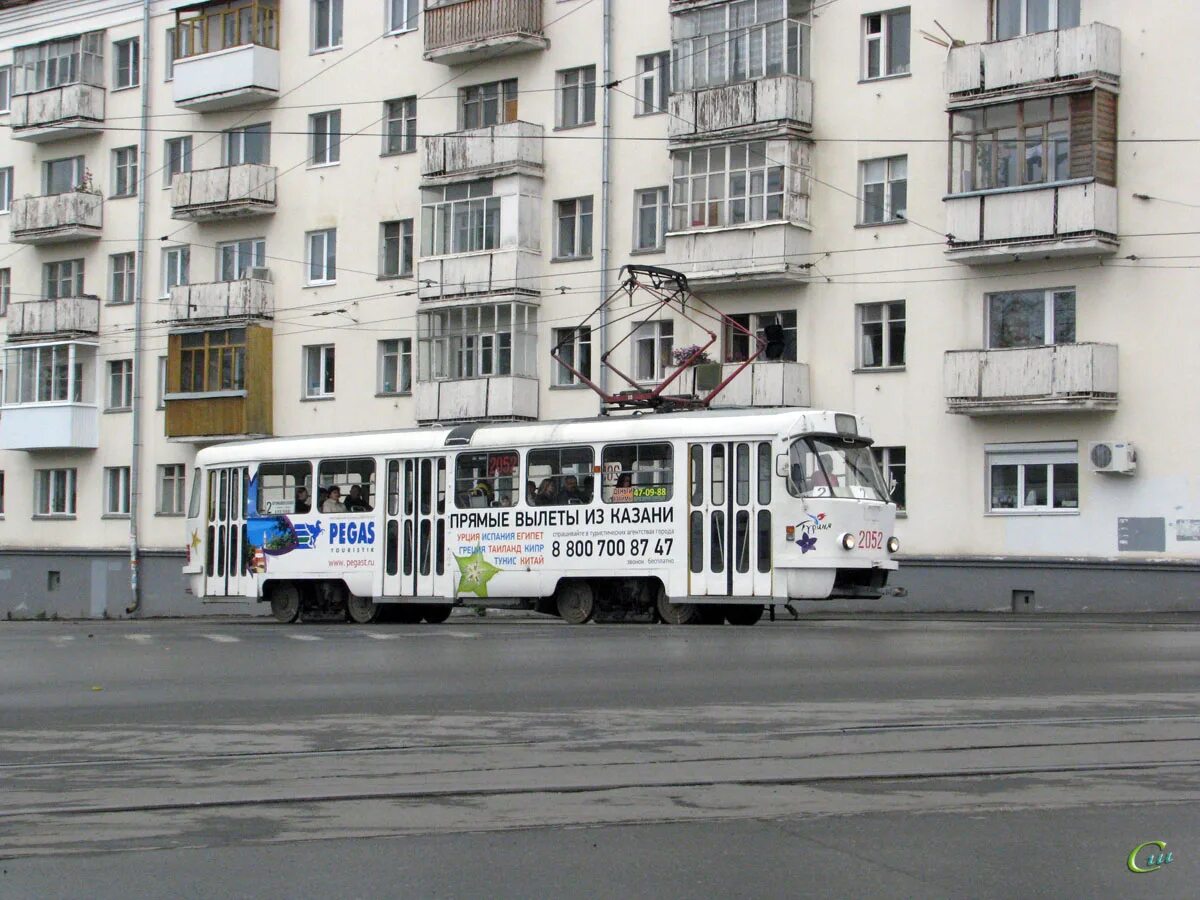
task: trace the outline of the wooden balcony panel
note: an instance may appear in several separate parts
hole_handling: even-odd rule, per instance
[[[95,335],[99,333],[99,298],[86,296],[14,303],[8,308],[8,339],[32,339],[76,335]]]
[[[1118,388],[1118,347],[1112,344],[1081,343],[1007,349],[947,351],[944,360],[944,387],[948,412],[977,416],[1028,413],[1113,410],[1117,408]]]
[[[12,202],[11,236],[14,243],[31,244],[49,244],[80,240],[100,239],[103,223],[103,198],[100,194],[81,191],[73,191],[61,194],[17,199]]]
[[[98,132],[104,128],[106,89],[97,86],[78,83],[27,94],[15,94],[11,99],[10,127],[13,139],[39,143],[62,140]]]
[[[428,7],[424,10],[422,26],[425,32],[425,59],[451,65],[467,63],[517,53],[545,49],[549,44],[542,32],[542,0],[458,0]]]
[[[277,167],[257,164],[246,164],[235,166],[225,166],[177,174],[172,182],[172,218],[198,222],[242,218],[275,213],[277,197]]]

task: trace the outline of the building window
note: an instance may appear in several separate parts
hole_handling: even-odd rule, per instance
[[[1080,23],[1080,0],[995,0],[994,12],[995,40],[1003,40],[1022,35],[1052,30],[1077,27]]]
[[[997,105],[953,113],[951,117],[952,134],[951,139],[952,193],[1052,183],[1071,178],[1071,98],[1060,96]],[[1092,176],[1090,161],[1088,170],[1074,173],[1081,176]],[[1093,148],[1087,147],[1089,161]]]
[[[499,245],[501,198],[493,195],[493,184],[490,179],[422,189],[422,225],[423,229],[422,254],[426,256],[471,252],[496,249]]]
[[[174,73],[174,67],[176,56],[176,28],[172,27],[165,30],[164,68],[164,81],[168,82],[173,81]]]
[[[1079,507],[1077,449],[1075,441],[1043,444],[989,445],[985,447],[987,463],[989,508],[990,512],[1035,512],[1076,511]]]
[[[167,139],[164,144],[164,163],[163,170],[165,186],[170,187],[175,176],[179,174],[192,171],[192,148],[193,144],[191,135],[177,138]]]
[[[910,32],[911,16],[909,7],[887,12],[863,15],[863,79],[872,79],[910,73]]]
[[[673,321],[653,321],[643,323],[635,328],[633,335],[633,345],[635,378],[640,381],[661,381],[672,367],[672,351],[674,347]]]
[[[772,2],[750,0],[746,3],[725,3],[705,6],[673,17],[673,33],[680,36],[671,44],[674,61],[673,90],[687,91],[784,74],[807,76],[810,0],[779,0]]]
[[[480,84],[462,88],[459,93],[461,127],[466,130],[517,121],[518,103],[517,78],[502,81]]]
[[[0,268],[0,316],[6,315],[11,301],[11,268]]]
[[[1051,289],[1004,292],[989,294],[986,298],[988,349],[1031,347],[1075,342],[1075,291],[1071,289]]]
[[[305,399],[333,397],[335,389],[335,345],[318,345],[304,347],[305,377]]]
[[[381,228],[380,276],[385,277],[411,276],[413,269],[413,219],[406,219],[398,221],[381,223]]]
[[[412,338],[407,338],[378,341],[378,393],[386,395],[409,394],[412,389]]]
[[[904,221],[907,211],[907,156],[899,156],[860,162],[860,191],[861,202],[859,224],[877,224]]]
[[[182,464],[158,465],[156,505],[156,514],[164,516],[179,516],[184,514],[185,506],[184,502],[185,498],[186,466]]]
[[[114,89],[118,89],[134,87],[140,85],[140,40],[136,38],[113,42]]]
[[[592,255],[592,234],[593,200],[591,196],[556,201],[557,236],[556,241],[556,259],[587,258]]]
[[[10,392],[15,394],[17,404],[66,402],[83,403],[84,356],[90,361],[89,349],[73,344],[55,344],[10,350],[8,378],[15,380]]]
[[[179,336],[181,374],[180,393],[212,393],[245,389],[246,329],[240,328],[185,333]]]
[[[728,315],[728,317],[743,328],[745,332],[726,324],[724,344],[725,361],[733,363],[746,361],[757,348],[757,344],[751,341],[750,333],[763,340],[767,339],[765,330],[768,325],[779,325],[782,329],[783,344],[774,360],[797,361],[797,314],[795,310]],[[759,360],[768,358],[764,354]]]
[[[185,246],[170,247],[163,250],[163,282],[162,295],[164,299],[169,298],[172,287],[189,284],[190,254],[190,246]]]
[[[109,302],[115,304],[133,303],[136,285],[135,270],[135,254],[130,252],[110,255],[110,293]]]
[[[44,469],[35,470],[34,511],[35,516],[49,517],[54,516],[74,516],[76,511],[76,470],[72,468]]]
[[[766,142],[758,141],[677,152],[672,155],[674,170],[672,208],[672,229],[677,230],[779,220],[783,218],[784,196],[784,166],[769,161],[766,154]]]
[[[419,13],[419,0],[388,0],[388,30],[391,34],[414,30],[418,27]]]
[[[553,332],[556,348],[560,357],[589,380],[592,376],[591,369],[591,329],[588,325],[575,328],[556,328]],[[573,386],[583,383],[576,374],[561,363],[555,363],[554,384],[560,386]]]
[[[511,375],[533,377],[537,374],[536,344],[537,309],[523,303],[494,303],[419,313],[419,351],[420,381]]]
[[[857,305],[859,342],[859,352],[858,367],[864,369],[901,367],[905,365],[905,300],[891,302],[863,304]]]
[[[343,0],[312,0],[311,6],[312,22],[312,52],[320,52],[340,48],[342,44],[343,16]]]
[[[156,409],[161,410],[165,409],[165,399],[167,387],[168,363],[168,356],[158,356],[157,361],[156,406]]]
[[[384,155],[415,152],[417,132],[416,113],[416,96],[385,101],[385,131],[383,151]]]
[[[336,229],[327,229],[307,233],[306,240],[307,285],[335,283],[337,277],[336,262]]]
[[[595,65],[558,71],[559,107],[558,123],[560,127],[567,128],[595,123],[596,73]]]
[[[11,109],[12,83],[12,66],[0,66],[0,114],[9,113]]]
[[[637,77],[637,90],[636,115],[649,115],[667,112],[667,101],[670,91],[670,53],[663,52],[638,57],[636,65]]]
[[[638,190],[635,197],[635,220],[634,250],[643,252],[664,250],[665,246],[665,234],[668,222],[669,199],[667,187]]]
[[[46,299],[55,299],[84,296],[84,259],[79,259],[57,261],[44,264],[44,294]]]
[[[125,197],[137,195],[138,187],[138,163],[136,147],[126,147],[112,150],[113,164],[113,186],[112,197]]]
[[[0,212],[6,213],[11,212],[11,208],[13,196],[13,167],[0,168]]]
[[[891,500],[897,507],[898,511],[906,511],[906,447],[873,447],[872,451],[883,476],[885,483],[888,487]]]
[[[232,166],[247,164],[257,164],[266,165],[270,163],[270,149],[271,139],[269,122],[232,129],[225,132],[223,151],[225,165]]]
[[[310,165],[316,166],[337,164],[340,160],[340,145],[341,141],[340,126],[340,110],[332,111],[309,115],[310,151]]]
[[[251,269],[266,267],[265,238],[255,238],[221,243],[217,245],[218,254],[219,280],[224,281],[240,280],[247,277]]]
[[[13,69],[15,78],[13,89],[14,94],[28,94],[79,83],[103,87],[105,74],[103,60],[104,32],[98,31],[63,39],[15,48]]]
[[[130,467],[105,467],[104,472],[104,495],[103,516],[128,516],[130,504]]]
[[[109,361],[108,366],[108,396],[107,407],[109,411],[128,410],[132,407],[133,383],[133,361],[129,359]]]
[[[68,158],[49,160],[43,163],[43,195],[55,195],[79,190],[84,186],[85,176],[84,156],[77,156]]]

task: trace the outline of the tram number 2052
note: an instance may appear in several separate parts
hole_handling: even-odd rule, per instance
[[[580,558],[603,557],[622,557],[626,556],[643,557],[653,553],[660,556],[670,555],[673,539],[609,538],[601,539],[584,539],[557,541],[551,542],[551,556],[556,557]]]

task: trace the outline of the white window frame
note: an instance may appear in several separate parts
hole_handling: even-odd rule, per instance
[[[156,373],[157,371],[156,392],[156,410],[164,410],[167,384],[168,362],[168,356],[159,356],[157,360]]]
[[[753,2],[746,4],[722,3],[705,5],[682,11],[676,15],[675,32],[691,36],[672,40],[672,51],[675,67],[672,78],[672,90],[682,92],[732,84],[783,74],[808,76],[809,36],[811,8],[821,9],[818,4],[811,4],[807,10],[798,9],[803,4]],[[789,4],[800,18],[786,18]]]
[[[388,0],[388,12],[387,33],[391,35],[405,33],[417,30],[419,25],[420,0]],[[400,16],[396,14],[400,11]]]
[[[10,214],[13,198],[14,174],[13,167],[8,167],[0,168],[0,214]]]
[[[129,466],[104,467],[102,516],[109,518],[115,517],[128,518],[130,511],[130,478],[131,472]]]
[[[6,65],[0,67],[0,114],[8,114],[11,110],[12,86],[12,66]]]
[[[984,345],[987,350],[1030,348],[1042,346],[1054,346],[1060,343],[1057,338],[1058,314],[1059,310],[1058,299],[1060,295],[1071,295],[1072,320],[1073,328],[1077,329],[1077,296],[1075,288],[1071,287],[989,292],[984,295],[984,324],[985,330]],[[1039,344],[1024,344],[1016,343],[1008,345],[993,343],[992,324],[992,302],[994,298],[1011,294],[1026,294],[1032,297],[1036,295],[1043,305],[1042,315],[1043,321],[1043,342]],[[1074,343],[1077,336],[1077,331],[1072,340],[1060,342],[1065,344]]]
[[[335,345],[330,344],[304,346],[303,351],[304,377],[303,384],[303,399],[308,400],[333,398],[336,390],[336,362]]]
[[[164,188],[170,188],[175,175],[192,171],[192,162],[193,140],[191,135],[169,138],[164,141],[164,163],[163,167],[164,181]]]
[[[561,346],[560,354],[590,379],[592,375],[592,329],[587,325],[577,327],[555,328],[552,333],[555,347]],[[574,387],[584,384],[579,378],[560,363],[554,362],[554,387]]]
[[[0,316],[5,316],[10,305],[11,301],[11,267],[0,268]]]
[[[911,7],[903,7],[862,15],[862,61],[861,78],[865,81],[870,81],[896,77],[911,74],[912,51],[911,40]],[[898,16],[908,16],[908,58],[905,64],[894,71],[890,70],[890,59],[892,47],[892,19]],[[878,71],[872,74],[871,69],[871,49],[877,50]],[[880,29],[877,33],[870,31],[872,19],[879,19]]]
[[[310,286],[335,284],[337,280],[336,255],[337,251],[337,229],[322,229],[308,232],[305,237],[306,284]]]
[[[592,257],[593,242],[594,199],[591,195],[560,200],[555,201],[555,260],[573,260],[588,259]],[[570,247],[564,239],[564,228],[569,223],[570,230]]]
[[[185,515],[186,507],[186,480],[187,468],[186,464],[161,464],[157,466],[156,491],[156,515],[164,517],[181,517]]]
[[[387,156],[416,152],[417,126],[417,98],[413,96],[384,100],[384,131],[382,155]]]
[[[907,351],[907,311],[906,300],[895,300],[856,304],[856,328],[857,344],[856,365],[859,370],[898,370],[906,367]],[[881,357],[879,362],[868,362],[866,326],[878,324],[881,330]],[[902,323],[904,331],[904,358],[898,362],[892,362],[893,353],[891,327],[892,323]],[[878,311],[879,319],[867,319],[868,312]]]
[[[380,245],[379,278],[394,278],[409,277],[413,274],[414,222],[411,218],[380,223]],[[395,244],[396,267],[394,271],[389,267],[390,247]]]
[[[43,289],[44,299],[58,299],[84,296],[85,261],[81,258],[77,259],[57,260],[43,264]],[[68,288],[68,292],[63,292],[64,287]]]
[[[526,303],[504,301],[418,312],[418,378],[421,382],[465,379],[489,376],[513,376],[536,377],[538,369],[537,348],[537,307]]]
[[[873,446],[872,451],[889,490],[889,496],[893,493],[897,485],[903,486],[903,502],[897,504],[897,514],[905,514],[907,510],[907,448],[903,446]],[[899,473],[899,478],[894,477],[895,473]],[[896,502],[893,496],[892,501]]]
[[[112,45],[113,59],[113,90],[119,90],[138,87],[140,83],[141,53],[140,38],[135,37],[114,41]]]
[[[316,168],[340,164],[341,128],[341,110],[329,110],[309,115],[309,168]]]
[[[458,110],[459,126],[461,130],[469,130],[512,122],[518,119],[518,79],[511,78],[497,81],[476,84],[460,88],[458,96]]]
[[[312,53],[321,53],[339,49],[343,46],[344,18],[342,0],[311,0],[310,9],[310,47]],[[322,24],[325,26],[327,40],[322,44],[320,34]]]
[[[670,92],[670,74],[671,68],[669,51],[637,56],[636,63],[637,82],[635,116],[645,116],[663,114],[668,111],[668,99]]]
[[[162,252],[162,299],[169,299],[172,287],[190,284],[190,245],[185,245],[164,248]]]
[[[132,410],[133,394],[133,378],[134,368],[132,359],[109,360],[107,365],[106,394],[106,410],[110,412],[126,412]]]
[[[470,182],[422,189],[422,256],[436,256],[497,250],[501,243],[501,215],[503,198],[495,194],[492,180],[486,179]],[[453,225],[465,215],[470,227],[462,229]],[[457,199],[444,199],[453,194],[465,195]],[[460,243],[465,238],[467,244]]]
[[[216,280],[224,282],[242,280],[250,269],[266,267],[265,238],[256,237],[217,243],[216,248]],[[231,277],[226,277],[225,262],[227,256],[231,262]]]
[[[223,134],[222,147],[224,165],[229,166],[252,164],[269,165],[271,152],[271,123],[256,123],[226,130]],[[263,150],[262,159],[250,159],[247,153],[247,135],[253,136],[257,139],[261,138]]]
[[[164,38],[164,82],[172,82],[174,78],[174,72],[176,41],[176,27],[170,27],[165,29]]]
[[[113,175],[113,190],[109,197],[114,198],[132,197],[137,196],[139,171],[137,145],[117,148],[112,149]]]
[[[766,325],[778,324],[782,326],[786,335],[790,336],[791,354],[780,357],[778,361],[794,362],[798,360],[798,312],[794,309],[788,310],[779,309],[767,311],[746,313],[731,313],[730,316],[756,337],[763,337]],[[756,345],[751,338],[728,326],[724,330],[724,340],[722,348],[722,357],[725,362],[743,362],[756,349]],[[735,354],[731,343],[739,337],[746,342],[746,355]],[[763,356],[759,356],[759,361],[770,362]]]
[[[787,167],[769,158],[767,141],[740,142],[678,151],[672,154],[673,178],[671,231],[679,231],[783,220],[787,217],[788,178],[794,176]]]
[[[136,279],[136,254],[131,252],[110,255],[109,276],[109,304],[129,304],[135,301]]]
[[[869,226],[903,222],[907,221],[908,190],[907,155],[876,158],[859,161],[859,224]],[[883,197],[882,204],[869,201],[867,191],[868,185],[883,184]],[[904,186],[904,201],[902,210],[896,210],[896,187],[902,182]],[[883,179],[877,179],[869,170],[880,163],[883,168]],[[877,209],[879,218],[871,218]]]
[[[34,518],[75,518],[77,507],[76,476],[78,471],[74,468],[60,468],[56,469],[35,469],[34,474]]]
[[[45,160],[42,164],[42,195],[50,195],[75,192],[82,186],[85,178],[86,169],[84,155]],[[53,189],[52,180],[52,172],[55,166],[70,166],[70,184],[64,189],[60,191]]]
[[[412,338],[405,337],[378,341],[377,350],[377,396],[402,396],[411,394],[414,374]],[[389,383],[394,386],[392,390],[387,389]]]
[[[999,26],[1000,22],[999,7],[1001,0],[993,0],[991,5],[992,19],[992,34],[995,40],[1002,40],[1024,36],[1031,33],[1041,33],[1029,31],[1029,4],[1038,0],[1016,0],[1019,4],[1019,31],[1002,39],[999,35]],[[1047,17],[1049,26],[1047,30],[1052,31],[1061,29],[1061,4],[1074,5],[1074,23],[1065,27],[1074,27],[1081,22],[1080,8],[1082,4],[1079,0],[1047,0]]]
[[[588,65],[561,70],[557,71],[558,103],[558,127],[563,129],[589,126],[595,124],[596,106],[596,65]]]
[[[672,352],[674,348],[674,339],[673,320],[654,320],[635,327],[631,341],[632,346],[634,379],[640,382],[661,382],[672,367]],[[653,372],[642,367],[642,346],[650,345]]]
[[[669,187],[658,187],[635,190],[634,207],[633,252],[638,253],[664,252],[665,248],[665,238],[670,216]],[[641,244],[643,216],[653,214],[655,218],[655,242],[650,245]]]
[[[1078,444],[1074,441],[1061,442],[1002,444],[985,445],[985,514],[994,516],[1029,515],[1078,515],[1080,510]],[[1016,466],[1018,478],[1014,506],[995,506],[993,491],[994,470],[1000,466]],[[1075,506],[1054,506],[1055,466],[1075,466]],[[1046,505],[1029,502],[1030,491],[1026,487],[1026,466],[1048,466]]]

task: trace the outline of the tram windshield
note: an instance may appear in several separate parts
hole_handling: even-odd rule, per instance
[[[798,438],[792,443],[789,453],[790,460],[788,490],[795,497],[827,497],[864,500],[887,501],[889,497],[881,474],[869,445],[861,441],[832,437],[813,437]]]

